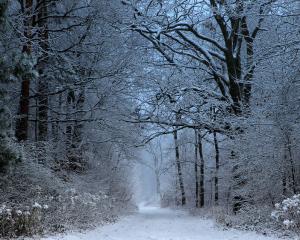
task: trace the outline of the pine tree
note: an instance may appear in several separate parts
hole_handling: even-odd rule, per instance
[[[5,166],[7,166],[9,162],[15,159],[15,155],[8,145],[8,137],[7,135],[9,127],[9,121],[6,109],[7,101],[7,85],[9,82],[9,67],[5,59],[5,56],[1,56],[0,59],[0,170],[3,170]],[[3,41],[2,37],[5,30],[6,18],[5,14],[8,2],[7,0],[0,0],[0,41]]]

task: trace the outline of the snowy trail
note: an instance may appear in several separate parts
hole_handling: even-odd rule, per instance
[[[122,219],[115,224],[108,225],[85,233],[75,233],[63,236],[64,235],[44,239],[46,240],[276,240],[279,238],[262,236],[252,232],[246,232],[234,230],[222,231],[220,228],[216,227],[213,221],[191,216],[182,211],[176,211],[168,209],[163,209],[156,207],[142,207],[138,214]]]

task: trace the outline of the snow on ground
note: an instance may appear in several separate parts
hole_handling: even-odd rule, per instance
[[[235,230],[230,230],[224,231],[216,226],[212,220],[202,219],[198,217],[192,216],[182,211],[167,209],[162,209],[158,207],[149,207],[141,207],[139,213],[122,219],[117,223],[101,227],[95,230],[83,233],[76,233],[45,238],[43,240],[279,240],[275,237],[268,237],[251,232],[247,232]]]

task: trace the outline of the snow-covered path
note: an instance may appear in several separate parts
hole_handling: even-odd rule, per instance
[[[143,207],[138,214],[124,218],[115,224],[105,226],[95,230],[84,233],[77,233],[61,236],[46,238],[48,240],[278,240],[274,237],[268,237],[256,234],[252,232],[246,232],[234,230],[223,231],[219,228],[215,226],[213,221],[191,216],[182,211],[176,211],[168,209],[163,209],[156,207]]]

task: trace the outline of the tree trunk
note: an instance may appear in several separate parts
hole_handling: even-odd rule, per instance
[[[161,173],[161,165],[163,162],[163,152],[161,142],[159,142],[159,150],[160,154],[160,158],[159,162],[158,159],[157,159],[155,167],[156,171],[157,185],[157,191],[159,192],[159,196],[160,202],[161,203],[163,197],[161,189],[161,181],[160,177]]]
[[[193,130],[195,131],[195,162],[194,166],[195,176],[195,202],[196,208],[200,207],[199,190],[199,173],[198,168],[199,168],[198,151],[198,139],[197,141],[198,136],[197,129]]]
[[[182,170],[180,159],[179,150],[178,138],[178,134],[177,130],[175,130],[173,136],[174,134],[175,151],[176,163],[178,178],[180,191],[181,193],[181,204],[182,206],[186,204],[186,201],[185,192],[183,179]]]
[[[83,151],[82,147],[83,139],[83,123],[79,121],[82,120],[83,120],[84,116],[83,112],[84,108],[85,98],[85,92],[84,88],[82,88],[78,96],[75,108],[76,110],[76,120],[80,120],[77,122],[75,122],[74,126],[74,130],[73,135],[72,142],[74,154],[77,157],[73,160],[78,163],[83,163]]]
[[[233,170],[232,168],[233,183],[234,185],[232,186],[233,196],[233,212],[236,213],[240,210],[242,206],[246,201],[246,200],[242,195],[240,192],[241,188],[246,184],[246,180],[244,176],[243,177],[244,174],[240,169],[239,163],[234,163]],[[231,151],[231,159],[233,162],[238,160],[235,152],[233,151]]]
[[[288,192],[287,193],[288,190],[292,192],[294,194],[296,194],[296,183],[295,168],[292,154],[291,143],[289,133],[285,132],[285,139],[286,141],[284,145],[284,163],[285,167],[283,170],[283,177],[282,181],[283,189],[283,194],[286,196]]]
[[[158,169],[155,170],[156,182],[156,193],[159,198],[160,202],[162,198],[161,190],[160,175]]]
[[[54,98],[52,103],[50,103],[52,111],[51,110],[52,128],[52,132],[53,150],[53,157],[56,163],[57,170],[60,170],[60,168],[62,152],[61,142],[63,135],[60,130],[62,126],[60,122],[60,114],[62,111],[62,103],[63,105],[62,98],[62,93],[60,93],[58,97],[58,99]]]
[[[205,203],[205,196],[204,179],[204,174],[205,164],[203,154],[202,138],[200,130],[198,133],[198,148],[200,160],[200,169],[199,186],[199,198],[200,202],[199,203],[199,207],[203,207]]]
[[[48,14],[47,4],[45,0],[37,0],[38,8],[38,28],[39,44],[42,51],[41,57],[38,60],[38,73],[39,71],[38,87],[38,141],[46,141],[48,136],[48,95],[47,97],[48,91],[48,80],[45,71],[48,61],[48,53],[49,49],[48,36],[48,28],[46,19]]]
[[[218,175],[219,169],[219,147],[217,138],[217,134],[214,130],[213,134],[214,138],[215,154],[215,175],[214,179],[215,195],[214,197],[215,205],[218,205],[219,197],[219,185],[218,187],[219,181]]]
[[[287,185],[286,176],[285,172],[283,172],[282,181],[282,193],[285,198],[287,195]]]
[[[73,128],[73,124],[70,120],[74,109],[75,95],[74,91],[72,90],[71,89],[68,93],[67,98],[67,103],[66,124],[66,156],[69,161],[72,157],[72,146]]]
[[[46,96],[48,92],[48,85],[45,81],[41,80],[40,80],[38,84],[38,90],[39,94],[38,101],[38,141],[46,141],[48,136],[48,97]]]
[[[60,134],[59,130],[60,126],[60,114],[59,114],[62,110],[62,93],[60,93],[58,97],[58,102],[53,104],[55,104],[54,110],[56,110],[51,113],[52,119],[52,133],[53,141],[56,143],[58,143],[60,139]]]
[[[296,194],[296,186],[295,171],[295,167],[292,154],[291,144],[292,144],[290,140],[290,136],[287,136],[287,140],[288,140],[287,144],[287,148],[289,156],[290,167],[291,171],[291,178],[292,184],[291,182],[293,194]]]
[[[25,74],[23,77],[21,87],[21,91],[19,103],[18,118],[16,122],[16,124],[15,135],[18,141],[26,141],[28,138],[28,126],[29,104],[29,99],[30,83],[30,79],[29,74]],[[30,56],[32,51],[32,43],[31,45],[32,34],[31,30],[32,26],[32,14],[33,0],[26,0],[25,3],[25,9],[23,6],[25,16],[24,23],[24,29],[25,27],[24,35],[26,38],[26,43],[24,44],[22,52],[27,55]]]

